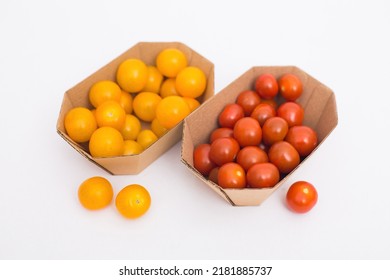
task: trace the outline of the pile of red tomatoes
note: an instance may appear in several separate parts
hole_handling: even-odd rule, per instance
[[[258,76],[252,88],[241,92],[237,97],[235,103],[227,104],[219,115],[218,120],[219,127],[211,133],[209,143],[201,144],[195,147],[193,156],[195,168],[203,175],[216,183],[223,188],[272,188],[287,174],[297,167],[303,158],[309,155],[317,145],[317,134],[313,129],[303,124],[305,111],[302,106],[296,101],[301,95],[303,91],[303,85],[298,76],[288,73],[277,79],[271,74],[266,73]],[[283,101],[277,103],[276,99]]]

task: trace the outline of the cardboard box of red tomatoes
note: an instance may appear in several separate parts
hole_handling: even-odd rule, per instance
[[[66,114],[73,108],[81,106],[92,109],[88,96],[89,91],[92,85],[99,81],[106,80],[115,81],[116,77],[116,72],[120,64],[127,59],[134,58],[141,59],[146,65],[155,65],[155,61],[158,54],[163,50],[169,48],[176,48],[180,50],[185,54],[189,66],[195,66],[201,69],[207,77],[207,85],[204,94],[198,98],[198,102],[202,103],[214,95],[214,67],[213,63],[189,47],[182,43],[176,42],[140,42],[129,49],[70,89],[65,92],[57,122],[56,128],[59,135],[79,153],[91,162],[97,165],[112,174],[136,174],[140,172],[181,139],[183,128],[183,121],[170,130],[153,144],[141,153],[136,155],[119,156],[111,157],[93,157],[89,152],[88,145],[84,143],[80,144],[72,140],[66,132],[64,122]]]
[[[309,157],[318,149],[327,137],[337,125],[338,119],[335,96],[332,90],[314,78],[304,71],[294,66],[270,66],[266,67],[254,67],[248,70],[216,95],[195,112],[185,119],[184,124],[182,147],[181,153],[182,161],[190,170],[197,177],[205,184],[233,206],[242,206],[259,205],[281,186],[286,179]],[[260,188],[222,188],[216,183],[200,173],[194,166],[194,149],[199,145],[205,143],[209,143],[210,135],[215,129],[219,127],[218,117],[227,104],[235,103],[238,95],[242,92],[248,90],[254,90],[256,79],[263,74],[271,74],[277,79],[288,73],[297,76],[302,83],[303,87],[303,92],[296,102],[300,104],[304,110],[304,114],[303,125],[310,127],[317,133],[317,146],[308,156],[302,157],[300,163],[290,172],[282,175],[279,182],[272,187]],[[286,100],[279,96],[275,99],[278,105]]]

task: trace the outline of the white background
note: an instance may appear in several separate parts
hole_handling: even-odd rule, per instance
[[[390,259],[390,237],[389,129],[390,1],[169,1],[26,1],[0,1],[0,259]],[[232,207],[190,174],[180,160],[180,144],[176,145],[139,175],[111,176],[83,158],[56,134],[56,122],[64,92],[139,41],[181,41],[215,63],[215,91],[219,91],[249,68],[256,65],[296,65],[334,90],[338,104],[339,125],[313,156],[277,191],[259,207]],[[113,204],[104,210],[91,212],[82,208],[77,199],[77,187],[87,177],[102,175],[112,182],[116,193],[127,184],[138,183],[147,187],[153,200],[150,211],[139,220],[126,220],[117,213]],[[296,180],[308,180],[318,188],[319,200],[315,208],[306,215],[293,214],[284,206],[284,197],[289,185]]]

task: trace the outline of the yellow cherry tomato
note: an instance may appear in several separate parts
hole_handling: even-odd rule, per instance
[[[151,122],[155,117],[155,113],[157,105],[161,101],[161,97],[157,94],[152,92],[142,92],[138,94],[134,97],[133,104],[133,109],[136,115],[142,120],[147,122]]]
[[[156,65],[159,71],[165,76],[171,78],[176,77],[179,72],[187,66],[187,59],[183,52],[181,50],[174,48],[169,48],[164,50],[159,53],[156,59]]]
[[[117,130],[111,127],[100,127],[93,133],[89,142],[89,148],[90,154],[94,157],[111,157],[123,155],[124,145],[124,141],[121,133]]]
[[[144,62],[139,59],[132,58],[134,59],[128,59],[122,62],[119,66],[117,70],[116,76],[117,82],[121,88],[127,92],[132,93],[138,92],[142,90],[146,84],[148,75],[147,67]]]
[[[141,130],[141,123],[137,117],[133,115],[129,114],[127,114],[125,119],[125,123],[123,127],[122,128],[121,133],[125,141],[126,140],[136,140],[136,139],[138,135]]]
[[[76,142],[81,143],[89,141],[90,137],[97,128],[97,124],[93,113],[89,109],[81,107],[77,107],[72,109],[66,114],[64,123],[66,132],[70,138]]]
[[[179,95],[176,89],[175,80],[175,78],[169,78],[164,81],[163,82],[161,86],[160,91],[159,93],[162,98],[164,98],[168,96],[177,96]]]
[[[187,104],[189,107],[191,112],[192,112],[200,106],[200,102],[197,100],[193,98],[189,97],[183,97],[183,99]]]
[[[132,95],[129,93],[122,90],[121,95],[121,97],[119,103],[124,110],[125,110],[126,114],[131,114],[133,109],[132,107],[133,99]]]
[[[151,125],[151,129],[159,139],[161,137],[167,132],[168,132],[168,129],[161,125],[159,121],[158,121],[156,117],[152,122]]]
[[[165,128],[170,129],[177,125],[181,121],[187,116],[191,113],[189,107],[182,97],[178,96],[168,96],[162,100],[158,105],[156,111],[156,117],[160,124]]]
[[[206,76],[202,70],[196,67],[190,66],[180,71],[176,78],[176,89],[181,96],[185,97],[189,97],[196,98],[202,95],[206,88],[207,84],[207,80]]]
[[[149,66],[147,67],[148,71],[148,76],[146,84],[142,90],[142,91],[149,92],[159,93],[161,85],[163,80],[163,76],[158,69],[154,66]]]
[[[106,101],[97,108],[95,113],[98,126],[101,127],[107,126],[112,127],[118,130],[121,130],[125,123],[126,114],[124,110],[118,102],[112,101]]]
[[[109,205],[113,198],[113,189],[111,183],[106,179],[102,177],[96,176],[97,177],[92,177],[84,181],[79,187],[78,192],[78,196],[79,200],[83,207],[90,210],[96,210],[101,209]]]
[[[103,103],[107,101],[111,100],[119,102],[120,101],[121,93],[121,89],[120,89],[119,85],[112,81],[106,80],[101,81],[97,82],[91,86],[89,93],[89,99],[91,104],[96,108]]]
[[[142,153],[142,152],[144,149],[139,143],[133,140],[125,140],[124,143],[124,150],[123,155],[136,155]]]
[[[115,204],[117,209],[121,215],[127,218],[134,219],[140,217],[146,213],[150,207],[151,203],[151,197],[147,189],[140,185],[136,184],[132,184],[127,186],[120,191],[117,195],[115,200]]]
[[[137,142],[145,149],[146,149],[159,139],[158,138],[154,133],[152,130],[146,129],[145,130],[141,130],[137,137]]]

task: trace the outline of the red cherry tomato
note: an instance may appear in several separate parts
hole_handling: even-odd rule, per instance
[[[288,101],[294,101],[301,96],[301,95],[303,91],[303,87],[302,83],[298,77],[296,75],[292,74],[285,74],[278,80],[279,90],[281,95]]]
[[[317,135],[315,131],[311,128],[307,126],[295,126],[290,128],[285,139],[288,142],[297,150],[300,155],[300,156],[304,157],[310,154],[314,149],[317,145]]]
[[[219,138],[212,142],[211,145],[210,149],[209,156],[211,160],[212,161],[219,166],[229,162],[233,162],[235,159],[240,149],[240,147],[237,141],[233,138],[226,137],[228,138]]]
[[[249,146],[242,148],[239,152],[236,159],[236,162],[243,167],[245,171],[248,171],[251,166],[257,163],[261,163],[268,162],[268,157],[267,153],[258,147],[256,146]]]
[[[298,125],[302,125],[304,117],[304,110],[300,104],[293,102],[286,102],[282,104],[281,104],[277,110],[277,116],[281,117],[286,120],[289,126],[290,127]]]
[[[292,171],[296,167],[297,167],[300,162],[300,158],[299,154],[296,150],[290,143],[284,141],[280,141],[273,144],[269,150],[268,154],[270,162],[274,164],[278,168],[280,172],[286,174]]]
[[[249,187],[256,188],[269,188],[274,186],[279,182],[280,176],[278,168],[273,164],[271,163],[257,163],[250,168],[247,173],[247,182],[249,186]]]
[[[271,106],[276,110],[278,107],[278,105],[275,99],[262,99],[261,104],[267,104]]]
[[[260,97],[266,99],[271,99],[275,97],[277,95],[278,91],[278,83],[274,76],[271,74],[262,74],[256,79],[255,84],[255,88]]]
[[[246,116],[250,116],[255,107],[259,104],[260,104],[261,100],[260,96],[254,91],[250,90],[247,90],[242,92],[237,96],[236,103],[241,106],[244,110],[245,117]]]
[[[219,167],[216,167],[212,169],[209,174],[208,179],[213,182],[217,184],[218,184],[218,177]]]
[[[236,122],[240,119],[244,117],[244,111],[242,107],[240,105],[236,104],[229,104],[225,106],[223,110],[220,114],[218,119],[220,127],[224,127],[233,128]]]
[[[195,148],[193,156],[194,163],[194,167],[204,176],[208,176],[210,172],[216,165],[210,160],[209,153],[211,148],[211,144],[200,144]]]
[[[268,118],[275,117],[276,115],[276,110],[270,105],[265,103],[261,103],[254,109],[251,115],[251,117],[257,120],[260,124],[262,126]]]
[[[262,131],[260,125],[258,121],[250,117],[245,117],[239,120],[238,120],[233,129],[234,137],[237,140],[241,147],[250,146],[258,146],[260,143],[262,139]]]
[[[314,186],[308,182],[302,181],[298,181],[291,185],[286,195],[286,202],[290,209],[298,213],[305,213],[311,210],[316,204],[318,200],[318,194]]]
[[[279,141],[283,141],[287,134],[289,129],[288,124],[283,118],[279,117],[273,117],[266,120],[262,128],[263,136],[263,142],[267,145],[271,145]]]
[[[219,168],[218,175],[218,185],[222,187],[223,188],[242,188],[246,187],[246,175],[244,170],[240,165],[236,163],[231,162],[223,165]]]
[[[232,128],[228,128],[222,127],[224,128],[218,128],[214,130],[211,134],[210,139],[210,143],[214,142],[216,139],[220,138],[229,137],[233,137],[233,130]]]

